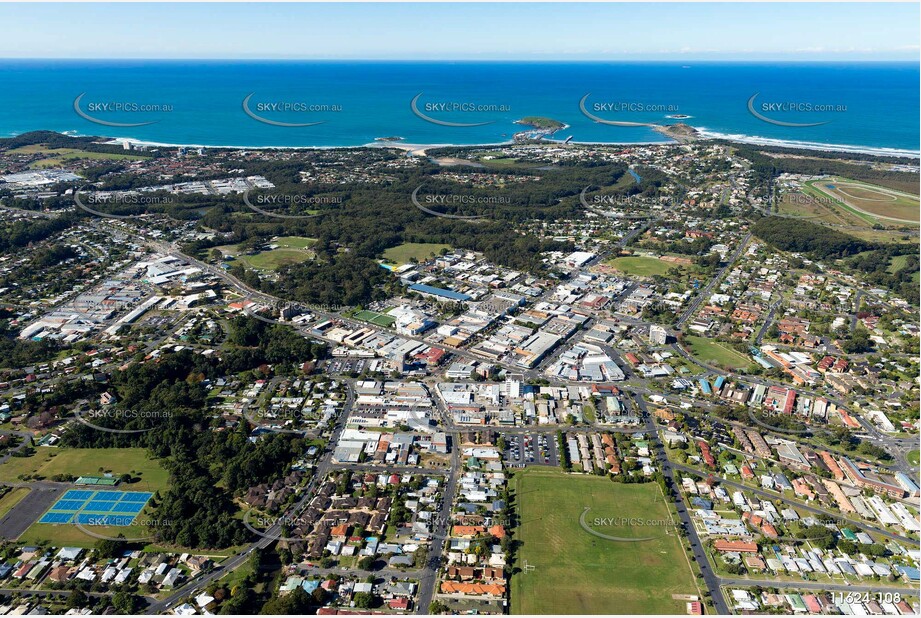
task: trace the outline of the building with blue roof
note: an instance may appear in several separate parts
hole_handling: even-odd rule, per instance
[[[321,582],[318,580],[305,580],[301,585],[305,592],[309,594],[314,592],[319,586]]]
[[[900,565],[896,565],[896,569],[905,577],[910,581],[914,582],[918,582],[921,578],[921,573],[918,568],[910,566]]]
[[[456,301],[466,301],[471,300],[471,296],[451,290],[431,286],[423,284],[414,284],[409,286],[409,290],[419,293],[425,296],[429,296]]]
[[[894,476],[898,484],[908,492],[909,496],[914,497],[918,496],[920,491],[918,485],[907,475],[903,472],[897,471]]]

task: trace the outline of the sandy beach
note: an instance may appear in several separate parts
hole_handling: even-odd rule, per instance
[[[374,142],[362,145],[350,146],[255,146],[165,143],[148,141],[130,138],[98,136],[104,143],[121,144],[128,142],[141,146],[176,148],[180,147],[246,150],[303,150],[348,149],[365,147],[390,148],[401,150],[413,156],[426,156],[429,149],[445,147],[457,147],[474,148],[510,146],[515,143],[511,140],[497,143],[465,144],[440,143],[436,144],[411,144],[400,142]],[[918,159],[921,155],[921,151],[914,151],[890,148],[877,148],[840,144],[826,144],[815,142],[784,140],[738,134],[727,134],[711,131],[704,127],[694,127],[697,132],[696,140],[723,140],[731,142],[795,149],[803,149],[834,153],[900,157]],[[666,143],[668,142],[597,142],[572,140],[568,143],[575,145],[643,146]],[[670,125],[655,125],[654,130],[676,142],[675,135],[658,129],[665,129]],[[563,145],[563,141],[545,140],[549,144]],[[70,130],[67,134],[74,137],[82,137],[76,132]]]

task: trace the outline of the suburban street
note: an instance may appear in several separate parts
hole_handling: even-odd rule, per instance
[[[715,273],[707,284],[698,293],[686,309],[677,320],[674,326],[677,329],[682,328],[687,321],[694,315],[702,302],[709,299],[713,289],[723,276],[741,256],[746,248],[753,234],[749,233],[740,241],[738,246],[723,266]]]
[[[703,548],[702,544],[688,512],[685,503],[678,490],[678,484],[673,473],[673,465],[668,459],[657,429],[642,396],[634,395],[634,401],[642,413],[648,435],[649,442],[653,445],[657,462],[661,465],[663,474],[668,481],[672,498],[683,528],[690,540],[692,555],[703,577],[702,581],[709,592],[713,601],[716,613],[723,615],[731,613],[722,594],[719,577],[715,574]]]

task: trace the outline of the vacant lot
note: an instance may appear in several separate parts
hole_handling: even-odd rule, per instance
[[[400,266],[411,262],[413,258],[418,261],[424,261],[428,259],[433,255],[439,255],[442,249],[451,249],[449,245],[433,243],[405,243],[394,247],[392,247],[384,251],[384,260],[389,264]]]
[[[89,475],[100,475],[106,472],[112,473],[116,477],[126,473],[140,479],[136,482],[118,485],[121,490],[145,490],[154,491],[167,487],[168,472],[160,466],[158,461],[151,459],[144,448],[122,448],[88,449],[37,447],[35,455],[28,457],[12,457],[0,466],[0,481],[9,482],[18,482],[20,476],[40,477],[47,480],[58,474],[68,474],[76,476]]]
[[[656,484],[619,484],[602,477],[565,474],[557,470],[527,469],[514,475],[512,480],[520,523],[514,537],[522,543],[515,566],[523,571],[513,575],[511,589],[513,614],[680,614],[685,612],[685,602],[671,598],[673,594],[698,594],[695,580],[676,532],[667,522],[672,517]],[[583,528],[580,518],[591,529],[608,536],[651,540],[632,542],[616,541],[593,535]],[[639,520],[628,526],[620,518]],[[529,565],[528,573],[523,572],[525,564]]]
[[[609,265],[626,274],[638,276],[645,276],[650,277],[656,275],[666,275],[673,269],[680,269],[680,266],[665,261],[650,257],[642,256],[631,256],[627,257],[619,257],[609,261]]]
[[[747,367],[751,362],[747,357],[724,344],[705,337],[693,336],[686,336],[683,340],[693,355],[703,362],[717,365],[730,369],[739,369]]]

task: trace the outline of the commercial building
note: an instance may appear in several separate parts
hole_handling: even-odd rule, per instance
[[[456,301],[458,302],[472,300],[469,295],[450,290],[422,284],[414,284],[408,287],[410,290],[418,293],[423,296],[436,298],[436,299]]]
[[[665,345],[667,342],[667,332],[664,327],[657,325],[651,325],[649,331],[650,331],[649,336],[651,343],[655,345]]]
[[[853,461],[846,457],[841,457],[841,468],[849,480],[859,487],[869,489],[875,493],[884,494],[892,498],[903,498],[906,492],[902,487],[887,482],[878,477],[874,477],[870,476],[859,468]]]

